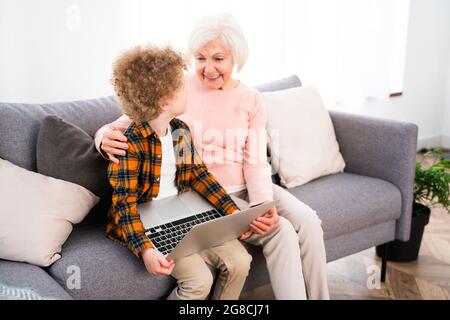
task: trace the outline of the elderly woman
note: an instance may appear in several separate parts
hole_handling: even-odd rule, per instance
[[[314,210],[300,201],[283,188],[272,183],[269,165],[265,157],[265,135],[258,132],[265,130],[266,116],[261,105],[261,97],[258,91],[243,84],[233,76],[235,66],[239,72],[246,62],[248,55],[248,46],[240,27],[235,19],[227,13],[204,17],[194,28],[188,42],[188,54],[194,60],[195,74],[186,74],[185,79],[185,86],[188,96],[188,105],[187,112],[179,118],[186,122],[191,129],[195,146],[209,170],[235,199],[239,199],[241,206],[250,206],[274,199],[278,201],[277,206],[252,222],[248,232],[244,233],[240,239],[252,244],[262,246],[274,294],[277,299],[329,299],[326,270],[326,258],[321,221]],[[126,139],[122,133],[130,123],[130,119],[124,115],[112,123],[104,126],[97,132],[95,137],[97,149],[106,157],[112,161],[118,161],[115,155],[123,155],[126,151]]]

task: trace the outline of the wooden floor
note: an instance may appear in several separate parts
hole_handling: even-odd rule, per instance
[[[374,272],[380,271],[381,261],[376,255],[374,248],[369,249],[327,264],[328,274],[328,281],[331,299],[340,299],[344,300],[353,299],[408,299],[420,300],[425,299],[450,300],[450,215],[443,208],[437,208],[432,210],[430,221],[426,227],[421,246],[418,260],[410,263],[400,263],[388,262],[386,282],[377,286],[377,282],[372,281]],[[265,286],[248,293],[242,294],[241,299],[274,299],[273,293],[270,286]],[[418,160],[425,164],[429,161],[418,154]]]
[[[380,288],[369,289],[367,284],[368,278],[373,272],[370,266],[375,265],[380,266],[381,261],[375,254],[375,249],[369,249],[364,251],[328,264],[328,277],[331,299],[413,299],[417,300],[428,299],[450,299],[450,216],[444,209],[433,209],[429,223],[426,227],[420,251],[418,260],[410,263],[400,263],[388,262],[387,276],[386,281]],[[373,282],[369,282],[369,286],[374,287]]]

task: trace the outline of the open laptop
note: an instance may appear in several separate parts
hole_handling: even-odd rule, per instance
[[[190,191],[185,193],[138,205],[138,211],[147,235],[155,248],[165,255],[175,260],[236,238],[249,229],[249,223],[276,205],[274,200],[243,210],[236,214],[226,215],[216,209],[205,199],[195,191]]]

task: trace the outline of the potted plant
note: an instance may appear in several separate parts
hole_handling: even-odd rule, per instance
[[[414,200],[412,212],[412,219],[410,240],[406,242],[397,240],[389,243],[387,254],[387,260],[398,262],[409,262],[417,259],[420,247],[425,226],[429,223],[431,208],[440,205],[450,213],[450,175],[449,171],[450,167],[450,160],[444,159],[442,150],[438,149],[425,153],[425,157],[436,157],[438,160],[428,167],[423,166],[419,163],[416,163],[414,186]],[[376,246],[376,253],[379,257],[383,256],[384,246]]]

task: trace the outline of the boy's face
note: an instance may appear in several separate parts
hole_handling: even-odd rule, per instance
[[[177,90],[175,94],[173,99],[168,103],[168,111],[174,116],[172,117],[176,117],[185,113],[187,108],[187,96],[186,91],[184,85],[184,80],[183,78],[183,83],[181,88]]]

